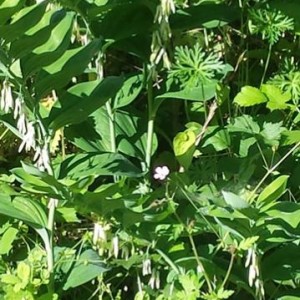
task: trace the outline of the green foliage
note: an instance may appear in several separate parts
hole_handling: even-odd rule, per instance
[[[249,28],[251,33],[259,33],[262,35],[262,39],[266,39],[272,45],[276,43],[279,39],[281,35],[287,31],[294,29],[294,24],[293,20],[279,11],[273,10],[269,8],[262,8],[254,9],[254,8],[249,11]]]
[[[190,49],[186,46],[185,47],[181,46],[175,49],[175,62],[172,68],[169,72],[169,80],[178,81],[182,87],[196,87],[206,83],[210,81],[218,74],[223,72],[224,68],[224,64],[218,58],[217,54],[211,53],[207,55],[205,53],[198,43],[194,45],[194,47]]]
[[[246,107],[255,105],[267,102],[267,99],[262,92],[258,89],[254,87],[248,86],[244,86],[241,90],[241,92],[237,94],[235,98],[234,97],[234,102],[243,107]]]
[[[299,4],[296,0],[232,1],[223,0],[191,1],[66,0],[46,1],[0,0],[0,299],[158,299],[162,300],[183,299],[299,299],[299,241],[300,237],[299,200],[300,95],[299,80]]]

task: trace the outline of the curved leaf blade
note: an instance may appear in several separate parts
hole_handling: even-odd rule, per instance
[[[91,114],[103,105],[111,98],[114,97],[121,87],[123,80],[119,77],[108,77],[99,83],[99,81],[87,82],[81,83],[69,89],[66,94],[63,95],[60,100],[61,108],[53,108],[50,114],[48,122],[51,129],[56,130],[64,126],[72,124],[80,123],[86,119]]]

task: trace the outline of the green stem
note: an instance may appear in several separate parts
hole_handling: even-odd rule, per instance
[[[61,146],[62,156],[62,160],[65,160],[66,156],[65,147],[66,146],[65,143],[64,128],[62,128],[61,131]]]
[[[54,249],[53,245],[54,227],[54,221],[55,217],[56,205],[57,200],[53,198],[51,198],[48,207],[49,211],[48,212],[48,222],[47,227],[49,235],[49,245],[47,245],[47,260],[48,270],[50,274],[50,278],[48,288],[53,291],[54,285]]]
[[[107,101],[106,104],[106,108],[108,115],[109,121],[110,139],[111,148],[111,152],[117,152],[116,141],[115,127],[114,120],[114,113],[113,113],[110,101]]]
[[[264,70],[263,75],[261,81],[261,86],[264,82],[267,70],[269,66],[270,60],[272,49],[272,44],[270,44],[268,49],[268,53],[266,61]]]
[[[179,222],[184,226],[186,232],[187,232],[192,249],[194,255],[198,266],[201,270],[203,273],[203,275],[207,284],[209,292],[211,293],[213,290],[209,277],[205,270],[204,266],[198,254],[196,246],[189,228],[188,227],[180,218],[178,214],[176,212],[174,213]]]
[[[0,139],[1,141],[3,139],[8,132],[9,130],[7,127],[4,132],[1,134]]]
[[[282,157],[273,167],[269,169],[254,189],[250,195],[248,199],[249,202],[251,202],[253,197],[254,197],[257,191],[261,186],[270,174],[274,172],[285,159],[290,155],[300,146],[300,142],[299,142]]]
[[[231,255],[231,257],[228,269],[227,270],[225,277],[222,283],[221,288],[225,288],[224,287],[229,278],[231,271],[232,270],[235,256],[233,252]]]
[[[148,87],[147,85],[148,91],[148,117],[147,136],[146,156],[145,158],[146,164],[146,169],[149,171],[151,163],[152,147],[153,141],[154,127],[155,113],[153,110],[153,85],[152,78],[149,78],[148,81]]]
[[[270,169],[269,168],[267,161],[263,152],[258,141],[257,140],[256,144],[258,148],[263,161],[265,165],[266,169]]]
[[[110,101],[107,101],[106,104],[106,108],[109,120],[110,139],[110,143],[111,147],[110,151],[114,153],[117,153],[116,137],[115,128],[115,117],[113,112],[112,109]],[[119,179],[119,177],[115,175],[112,177],[114,178],[114,182],[117,182]]]

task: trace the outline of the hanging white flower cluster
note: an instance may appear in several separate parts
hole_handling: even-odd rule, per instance
[[[258,260],[255,247],[251,247],[248,251],[247,258],[245,263],[245,267],[249,268],[248,281],[251,288],[254,285],[256,289],[256,293],[259,298],[260,299],[264,299],[264,293],[265,295],[263,284],[260,278],[260,276]]]
[[[1,91],[0,100],[0,109],[6,113],[10,112],[13,109],[14,105],[10,83],[6,80],[4,80]]]
[[[34,160],[36,162],[36,166],[41,170],[45,170],[49,173],[52,173],[48,148],[45,143],[43,146],[36,144],[36,126],[35,122],[28,120],[26,113],[26,107],[22,95],[20,94],[14,99],[12,91],[12,85],[8,80],[4,80],[2,86],[0,96],[0,109],[5,113],[13,112],[13,117],[16,121],[16,126],[22,140],[18,150],[20,152],[25,149],[26,153],[33,149],[35,151]]]
[[[26,117],[24,103],[23,99],[19,96],[14,100],[12,93],[11,85],[8,80],[4,80],[1,91],[0,102],[0,109],[5,113],[13,112],[13,116],[16,121],[17,119],[17,128],[19,133],[22,138],[22,141],[19,147],[19,153],[24,149],[29,152],[31,149],[35,149],[36,145],[35,137],[35,133],[34,122],[28,121]]]
[[[154,269],[153,268],[151,276],[149,280],[148,285],[153,289],[159,289],[160,287],[160,272],[158,270]]]
[[[169,16],[173,13],[175,13],[175,5],[174,0],[161,0],[160,6],[158,5],[154,21],[158,26],[157,30],[153,32],[151,48],[152,52],[150,59],[152,69],[155,69],[155,66],[159,64],[162,58],[164,65],[167,69],[170,69],[171,65],[168,55],[167,50],[167,46],[172,35],[171,29],[169,23]]]

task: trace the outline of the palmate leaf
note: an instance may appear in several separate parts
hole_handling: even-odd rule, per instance
[[[293,30],[294,26],[294,22],[292,18],[290,18],[285,15],[280,11],[272,9],[268,6],[266,9],[262,8],[253,8],[249,10],[249,27],[250,33],[259,33],[262,35],[262,39],[266,39],[272,45],[276,43],[279,39],[282,34],[289,30]]]
[[[298,0],[285,0],[284,2],[280,0],[273,0],[269,3],[270,7],[271,7],[281,11],[283,13],[287,16],[293,19],[294,21],[295,32],[299,35],[300,33],[300,19],[299,4]]]
[[[202,87],[212,82],[218,74],[226,74],[230,70],[227,65],[222,62],[217,54],[213,52],[207,53],[202,49],[199,42],[192,47],[184,46],[180,46],[175,48],[175,61],[171,68],[168,72],[168,82],[175,84],[179,83],[182,88],[189,88]]]

